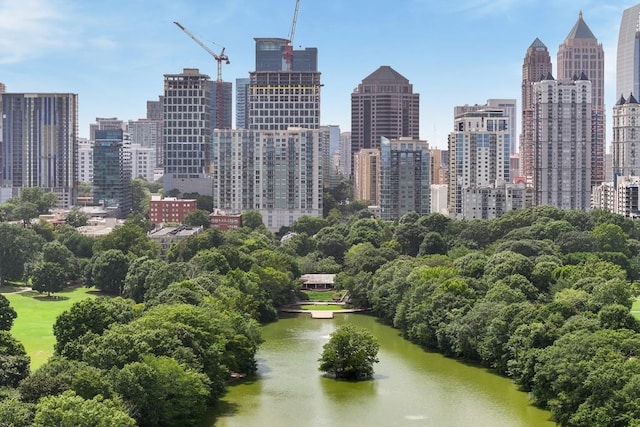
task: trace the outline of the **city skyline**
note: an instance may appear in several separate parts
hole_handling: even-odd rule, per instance
[[[446,148],[447,135],[453,130],[453,106],[481,103],[490,98],[515,98],[520,111],[521,67],[526,50],[537,37],[548,47],[555,71],[558,47],[567,37],[581,10],[585,21],[605,50],[605,108],[607,116],[607,152],[611,143],[611,111],[618,97],[615,93],[616,44],[623,11],[638,1],[617,1],[606,4],[596,1],[502,1],[468,0],[450,4],[421,0],[371,5],[363,0],[318,2],[301,0],[294,42],[295,48],[318,47],[318,69],[322,73],[321,124],[339,125],[342,131],[350,131],[350,95],[361,80],[381,65],[389,65],[409,80],[420,95],[420,138],[428,141],[431,147]],[[234,82],[238,78],[246,78],[255,67],[254,37],[288,37],[295,1],[229,0],[208,4],[196,1],[160,2],[150,9],[144,1],[82,2],[75,0],[27,0],[20,2],[0,0],[0,29],[3,33],[0,82],[6,83],[8,92],[42,92],[77,93],[79,101],[79,136],[88,137],[89,125],[98,117],[117,117],[126,121],[145,117],[147,100],[153,100],[163,93],[163,74],[181,73],[183,68],[198,68],[204,73],[215,77],[216,61],[198,45],[184,36],[172,22],[179,21],[215,51],[224,45],[231,64],[222,66],[223,81]]]

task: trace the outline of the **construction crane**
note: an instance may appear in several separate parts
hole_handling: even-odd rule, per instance
[[[291,27],[283,55],[288,72],[292,70],[293,54],[293,41],[294,39],[298,13],[299,9],[300,0],[296,0],[295,8]]]
[[[222,51],[219,55],[215,53],[186,28],[178,22],[174,21],[174,24],[180,28],[184,32],[199,45],[213,57],[217,62],[217,82],[222,82],[222,63],[230,64],[229,58],[225,53],[225,47],[222,47]]]

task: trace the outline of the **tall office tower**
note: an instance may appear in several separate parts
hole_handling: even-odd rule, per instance
[[[237,78],[236,81],[236,129],[244,129],[248,128],[247,118],[248,118],[248,93],[249,78]]]
[[[449,154],[447,150],[444,150],[432,148],[430,151],[431,161],[431,184],[436,185],[447,184],[448,182]]]
[[[163,107],[164,97],[160,95],[158,101],[147,100],[146,118],[153,120],[163,120]]]
[[[211,81],[211,98],[212,102],[211,113],[211,122],[214,129],[232,129],[232,93],[233,91],[231,82],[217,81]]]
[[[85,138],[78,138],[78,157],[77,162],[78,178],[79,182],[92,183],[93,181],[93,142]]]
[[[604,99],[604,52],[603,48],[584,21],[580,11],[578,20],[563,43],[560,45],[557,57],[558,71],[558,80],[579,80],[583,74],[592,82],[592,94],[591,105],[592,109],[591,130],[593,137],[591,144],[591,174],[590,181],[592,186],[597,185],[604,181],[605,175],[605,149],[606,143]]]
[[[338,153],[340,140],[340,127],[337,125],[327,125],[319,127],[325,134],[322,139],[327,142],[323,146],[323,161],[322,163],[324,180],[323,180],[325,188],[335,188],[340,182],[340,174],[338,169],[338,165],[334,163],[334,155]]]
[[[488,109],[468,112],[454,118],[454,130],[448,137],[449,157],[449,212],[452,217],[462,219],[469,216],[470,212],[482,210],[482,206],[470,206],[465,201],[465,194],[470,193],[487,191],[510,182],[510,143],[509,118],[502,109]],[[485,214],[485,216],[499,216],[499,211]],[[476,199],[470,199],[474,204]]]
[[[342,132],[340,135],[339,162],[338,168],[340,173],[345,177],[350,177],[352,172],[351,167],[352,160],[351,149],[351,132]]]
[[[619,31],[617,51],[616,84],[616,97],[629,97],[632,93],[636,98],[640,96],[640,4],[634,6],[624,10]]]
[[[535,148],[536,156],[534,174],[535,204],[540,205],[549,205],[562,209],[577,209],[586,210],[590,208],[591,181],[593,164],[592,159],[592,146],[596,137],[592,130],[592,83],[583,72],[581,80],[571,81],[557,81],[550,78],[534,84],[533,91],[535,102],[535,117],[536,123]]]
[[[413,87],[407,79],[389,66],[381,66],[361,82],[351,95],[351,148],[352,154],[363,148],[380,148],[381,137],[392,139],[407,137],[414,139],[419,139],[419,93],[413,93]]]
[[[213,184],[210,173],[211,125],[211,81],[209,75],[201,74],[198,69],[186,68],[179,74],[164,74],[164,109],[163,124],[164,170],[163,185],[165,193],[170,196],[174,189],[181,193],[197,193],[208,196],[212,196]]]
[[[640,105],[633,94],[629,94],[628,100],[622,95],[613,109],[613,127],[612,144],[613,166],[612,172],[614,176],[640,176]]]
[[[131,166],[131,174],[132,178],[143,178],[147,181],[150,182],[154,180],[154,170],[156,167],[156,154],[155,147],[149,147],[134,143],[125,146],[125,150],[129,153]]]
[[[381,218],[387,220],[399,220],[404,214],[412,211],[422,215],[430,214],[430,162],[429,147],[427,142],[406,137],[391,140],[382,136],[380,150],[380,208]]]
[[[496,110],[502,110],[509,121],[509,132],[511,144],[510,149],[511,154],[516,152],[517,130],[517,103],[516,99],[488,99],[485,105],[474,104],[474,105],[454,106],[454,119],[468,112],[472,112],[489,109]]]
[[[522,131],[520,137],[520,168],[519,175],[525,178],[527,184],[532,185],[533,181],[533,172],[535,160],[535,148],[534,144],[535,132],[534,102],[532,88],[533,84],[540,81],[544,78],[552,73],[552,65],[550,56],[547,48],[537,37],[527,50],[522,67],[522,84],[521,88],[522,104]]]
[[[163,124],[162,120],[150,119],[138,119],[137,121],[128,121],[127,129],[132,143],[130,144],[152,149],[153,153],[152,155],[155,163],[152,167],[162,166],[163,131]]]
[[[318,129],[320,125],[320,74],[317,70],[317,49],[293,50],[292,55],[292,68],[288,71],[284,59],[284,39],[264,38],[255,38],[256,44],[256,71],[250,73],[248,101],[248,128],[254,130],[285,130],[290,127],[297,127],[305,129]]]
[[[112,118],[104,118],[96,117],[96,123],[90,124],[90,140],[95,140],[95,132],[98,130],[119,130],[126,131],[126,125],[124,121],[114,117]]]
[[[636,150],[640,148],[640,107],[637,100],[640,95],[640,4],[627,9],[623,13],[619,32],[617,52],[616,85],[616,94],[619,98],[613,109],[612,174],[620,176],[635,176],[640,175],[640,149],[636,155]]]
[[[255,210],[261,213],[265,225],[272,231],[278,231],[281,227],[290,225],[302,215],[322,216],[322,192],[323,184],[322,153],[326,132],[319,130],[310,130],[293,128],[288,130],[266,131],[240,130],[214,130],[212,147],[213,195],[214,208],[232,212],[240,212],[244,210]]]
[[[77,170],[78,128],[78,94],[46,93],[4,93],[1,98],[2,122],[2,145],[0,151],[0,187],[11,188],[12,195],[17,196],[23,187],[42,187],[47,191],[55,193],[58,198],[58,206],[65,208],[75,205],[77,200],[78,181]]]
[[[102,205],[106,209],[111,210],[116,218],[126,218],[130,213],[132,208],[131,183],[132,176],[130,155],[125,149],[123,130],[112,129],[110,130],[96,130],[93,156],[94,166],[93,195],[94,203]]]
[[[158,140],[156,144],[156,167],[162,168],[163,164],[163,152],[164,148],[163,139],[163,118],[164,114],[163,109],[164,97],[160,95],[158,101],[147,101],[147,108],[146,119],[149,120],[156,121]]]
[[[380,150],[376,148],[371,149],[362,149],[355,153],[354,164],[354,200],[364,200],[369,201],[370,205],[380,206]]]

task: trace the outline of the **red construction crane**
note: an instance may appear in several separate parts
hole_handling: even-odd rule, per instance
[[[174,21],[174,24],[177,26],[206,51],[217,61],[217,82],[222,82],[222,63],[230,64],[229,58],[225,53],[225,47],[222,47],[222,51],[219,55],[215,53],[210,49],[201,41],[193,34],[187,29],[179,23]]]
[[[287,69],[287,71],[292,71],[293,51],[293,43],[295,32],[299,7],[300,0],[296,0],[295,8],[291,27],[290,31],[285,48],[283,54]]]

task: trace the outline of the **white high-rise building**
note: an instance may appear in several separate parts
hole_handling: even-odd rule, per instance
[[[474,208],[481,209],[480,205],[476,207],[465,206],[465,192],[469,189],[489,189],[510,182],[510,159],[511,135],[508,116],[503,109],[486,108],[475,111],[469,111],[455,117],[454,124],[454,132],[450,133],[448,141],[449,151],[449,215],[455,218],[463,219],[465,214]],[[476,199],[466,199],[470,202]]]
[[[84,138],[78,138],[78,161],[77,165],[78,171],[78,178],[79,182],[92,183],[93,181],[93,146],[94,142]]]
[[[640,105],[634,96],[631,94],[627,100],[622,95],[613,109],[613,133],[612,144],[613,166],[613,174],[620,176],[640,176]]]
[[[163,142],[162,128],[163,130],[162,120],[146,119],[140,119],[128,122],[128,131],[132,145],[138,145],[142,147],[152,148],[154,153],[154,158],[156,162],[156,166],[162,165],[162,152]]]
[[[303,215],[322,216],[323,162],[323,145],[328,143],[325,131],[294,128],[287,130],[266,131],[254,130],[214,130],[212,150],[213,196],[214,208],[229,212],[241,212],[247,210],[254,210],[261,213],[264,223],[271,231],[277,231],[284,226],[288,226]]]
[[[535,204],[540,205],[549,205],[562,209],[575,209],[588,210],[590,206],[592,167],[592,147],[594,135],[592,131],[592,84],[583,73],[581,80],[567,80],[561,81],[546,79],[533,84],[536,129],[535,138],[535,153],[534,174]]]

